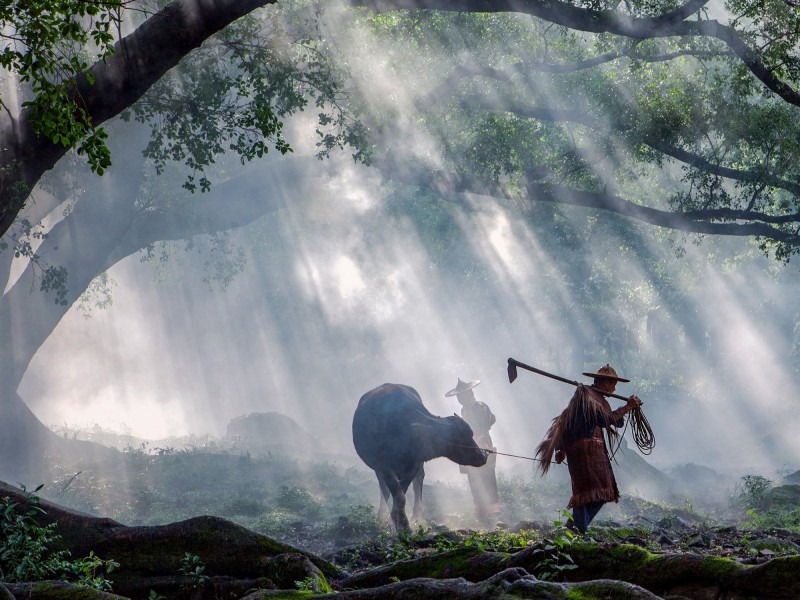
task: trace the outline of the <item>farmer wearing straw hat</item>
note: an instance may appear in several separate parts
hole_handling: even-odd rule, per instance
[[[477,519],[483,526],[494,527],[499,520],[500,510],[495,470],[496,454],[489,454],[487,462],[484,466],[478,467],[461,466],[460,471],[468,475],[468,480],[474,503]],[[495,416],[486,404],[475,399],[473,388],[480,384],[480,380],[465,382],[459,378],[457,386],[444,395],[448,397],[455,396],[462,407],[461,416],[470,426],[473,432],[473,438],[479,447],[490,450],[495,450],[489,431],[495,421]]]
[[[567,408],[554,420],[544,439],[537,448],[536,454],[542,476],[548,471],[553,457],[558,465],[566,458],[572,486],[572,495],[568,505],[573,511],[569,527],[584,534],[604,503],[619,501],[619,493],[607,449],[619,437],[616,428],[624,425],[624,415],[643,403],[636,395],[629,396],[627,404],[613,411],[604,394],[612,394],[618,382],[630,382],[630,380],[620,377],[608,363],[596,371],[582,374],[595,379],[592,388],[579,384]],[[603,437],[604,430],[608,439]]]

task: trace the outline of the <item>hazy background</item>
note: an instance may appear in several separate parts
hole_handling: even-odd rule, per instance
[[[291,417],[320,441],[323,452],[355,457],[349,428],[360,395],[387,381],[415,386],[431,412],[445,416],[461,409],[455,399],[443,396],[459,379],[481,379],[476,398],[488,403],[498,418],[493,434],[499,452],[529,456],[572,393],[572,387],[523,371],[513,385],[506,378],[508,356],[573,379],[608,362],[633,383],[620,385],[617,392],[640,394],[658,443],[648,461],[662,468],[691,461],[731,473],[792,471],[800,468],[800,412],[797,408],[797,264],[783,265],[760,256],[747,239],[708,239],[700,245],[640,224],[579,209],[540,207],[542,229],[564,216],[593,235],[561,247],[519,216],[512,204],[472,196],[425,221],[409,199],[414,192],[381,177],[376,169],[354,164],[345,151],[305,169],[303,178],[278,166],[314,154],[313,116],[305,113],[288,120],[287,127],[295,153],[283,159],[272,155],[243,167],[236,176],[258,180],[264,197],[281,198],[285,208],[232,233],[222,269],[237,273],[226,287],[202,281],[214,270],[212,253],[170,245],[168,261],[155,265],[132,255],[112,267],[113,305],[104,309],[73,306],[30,366],[19,392],[40,420],[51,427],[101,427],[151,440],[190,434],[224,437],[229,420],[254,412],[278,411]],[[396,58],[362,30],[335,31],[337,19],[330,17],[328,34],[349,52],[353,94],[373,112],[392,115],[381,141],[436,167],[443,142],[418,126],[412,96],[437,84],[432,56]],[[575,298],[575,288],[600,282],[592,314]],[[461,478],[455,465],[439,460],[428,470],[432,478]],[[620,356],[615,331],[638,350],[640,360]],[[532,469],[532,462],[500,456],[499,469]],[[655,377],[640,364],[659,365],[674,378]],[[627,322],[630,331],[615,330],[615,320]],[[124,169],[125,158],[115,154],[115,165]]]

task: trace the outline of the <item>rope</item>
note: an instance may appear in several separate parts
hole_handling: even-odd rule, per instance
[[[540,462],[545,462],[541,459],[524,456],[509,454],[487,449],[483,449],[484,452],[505,456],[513,457],[528,460]],[[550,464],[559,464],[553,461],[550,461]]]
[[[644,413],[639,406],[631,409],[622,434],[619,437],[619,441],[611,453],[611,459],[613,460],[620,446],[625,433],[630,424],[631,434],[636,445],[640,452],[644,455],[649,455],[655,447],[655,438],[654,433]],[[499,455],[540,462],[545,462],[540,459],[524,456],[509,454],[487,449],[482,449],[483,452]],[[551,464],[559,464],[553,461],[547,461]]]
[[[628,422],[630,423],[632,436],[638,448],[643,455],[649,455],[655,446],[655,436],[645,415],[641,408],[637,406],[630,411],[630,416]]]
[[[649,423],[641,408],[637,406],[631,409],[629,416],[625,423],[625,427],[616,444],[612,449],[610,453],[610,459],[615,460],[616,454],[620,447],[626,431],[630,424],[631,434],[636,445],[640,452],[644,455],[649,455],[655,446],[655,436]],[[610,447],[614,445],[609,444]]]
[[[481,451],[488,454],[493,454],[511,457],[534,461],[541,462],[545,462],[540,459],[531,457],[517,455],[499,452],[495,450],[491,450],[486,448],[481,448]],[[470,446],[468,446],[453,444],[450,445],[454,447],[467,448],[473,448]],[[553,461],[550,461],[550,464],[559,464]]]

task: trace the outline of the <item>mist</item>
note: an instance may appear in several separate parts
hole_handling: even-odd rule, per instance
[[[800,417],[790,391],[797,385],[797,266],[765,258],[747,238],[687,238],[617,217],[577,208],[535,205],[532,219],[521,216],[519,203],[471,194],[435,201],[340,152],[323,161],[315,161],[314,114],[300,113],[287,120],[287,136],[295,152],[283,158],[274,154],[232,170],[224,193],[277,203],[281,208],[224,236],[164,244],[159,260],[144,261],[138,253],[115,263],[107,272],[113,284],[111,305],[99,308],[92,299],[73,305],[31,363],[18,392],[36,416],[51,428],[89,429],[95,426],[153,441],[192,435],[224,438],[229,421],[250,413],[275,411],[291,417],[317,440],[316,456],[358,465],[349,430],[359,396],[386,381],[415,387],[433,414],[450,415],[461,407],[444,393],[461,380],[482,380],[475,393],[498,417],[492,434],[498,451],[518,456],[497,458],[500,472],[533,474],[532,452],[574,388],[524,371],[512,385],[506,377],[506,361],[510,357],[571,379],[589,383],[581,374],[609,363],[633,382],[619,386],[616,393],[640,395],[657,440],[647,462],[662,469],[693,462],[733,475],[787,473],[798,469]],[[443,92],[435,65],[445,57],[399,49],[396,56],[366,29],[345,25],[334,10],[323,19],[324,33],[349,64],[350,92],[367,115],[380,115],[389,124],[379,131],[379,143],[433,169],[445,164],[445,140],[417,117],[419,100]],[[429,479],[464,483],[456,465],[440,458],[429,466]],[[528,78],[530,95],[560,94],[556,85]],[[308,168],[280,167],[305,160]]]

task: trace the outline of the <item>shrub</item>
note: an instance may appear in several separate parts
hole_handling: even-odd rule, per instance
[[[307,517],[318,517],[322,512],[322,506],[318,500],[307,490],[301,487],[295,487],[281,486],[276,498],[276,506]]]
[[[105,560],[95,556],[93,552],[81,559],[71,560],[69,552],[65,550],[54,550],[53,546],[61,542],[61,536],[55,533],[56,522],[41,526],[37,519],[47,513],[40,505],[40,498],[34,494],[44,486],[40,485],[32,492],[27,492],[24,485],[22,489],[28,499],[27,506],[23,506],[7,497],[0,498],[0,578],[5,581],[14,582],[25,582],[52,579],[61,579],[105,591],[110,591],[112,582],[106,579],[106,575],[120,565],[112,560]]]
[[[747,508],[759,508],[763,507],[766,496],[772,487],[772,481],[760,475],[746,475],[741,478],[743,484],[744,490],[740,493],[739,498],[740,502]]]

